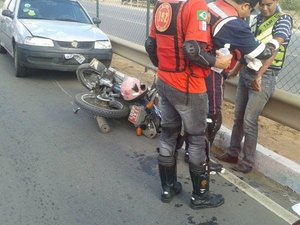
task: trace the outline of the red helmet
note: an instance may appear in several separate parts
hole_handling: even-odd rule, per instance
[[[121,95],[122,95],[124,100],[129,101],[133,100],[137,98],[143,94],[147,90],[146,85],[142,84],[137,78],[132,77],[128,77],[121,85]]]

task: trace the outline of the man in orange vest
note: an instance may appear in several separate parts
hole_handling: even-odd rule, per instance
[[[228,67],[231,61],[231,55],[227,56],[217,56],[210,54],[211,46],[211,40],[207,22],[208,20],[208,12],[206,4],[203,0],[161,0],[156,3],[153,15],[150,34],[145,44],[146,49],[153,64],[158,67],[157,75],[158,75],[157,87],[160,97],[160,107],[162,116],[161,125],[162,129],[160,137],[158,163],[162,189],[161,200],[164,202],[170,202],[174,195],[181,193],[181,185],[177,180],[176,165],[177,153],[176,151],[177,139],[180,134],[182,124],[188,137],[190,158],[189,163],[189,169],[193,186],[193,191],[191,199],[191,208],[197,209],[221,206],[224,202],[223,195],[217,194],[211,194],[209,191],[209,169],[208,158],[205,149],[207,144],[205,137],[207,109],[207,99],[205,79],[210,73],[210,67],[214,66],[223,69]]]

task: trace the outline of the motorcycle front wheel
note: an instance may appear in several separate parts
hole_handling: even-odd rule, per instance
[[[123,102],[116,99],[112,101],[104,101],[98,98],[96,94],[92,93],[80,93],[75,96],[75,103],[82,109],[95,116],[100,116],[106,118],[121,118],[126,117],[128,116],[130,111],[128,106],[123,103]]]
[[[99,81],[98,80],[98,76],[102,74],[96,70],[92,68],[91,68],[89,63],[86,63],[79,66],[76,71],[77,78],[84,87],[90,91],[94,89],[97,85]],[[103,64],[103,68],[105,69],[105,67]]]

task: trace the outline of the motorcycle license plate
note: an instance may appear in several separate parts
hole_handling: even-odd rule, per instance
[[[130,112],[128,119],[132,124],[137,124],[138,119],[139,119],[141,112],[141,108],[135,105],[133,105]]]
[[[79,54],[75,54],[74,57],[75,60],[80,64],[82,64],[84,62],[85,58],[83,55]]]

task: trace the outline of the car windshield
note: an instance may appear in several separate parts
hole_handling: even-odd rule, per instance
[[[18,18],[23,19],[35,19],[54,20],[69,21],[83,23],[92,23],[88,17],[81,6],[76,1],[68,0],[21,0],[19,7],[18,14]]]

